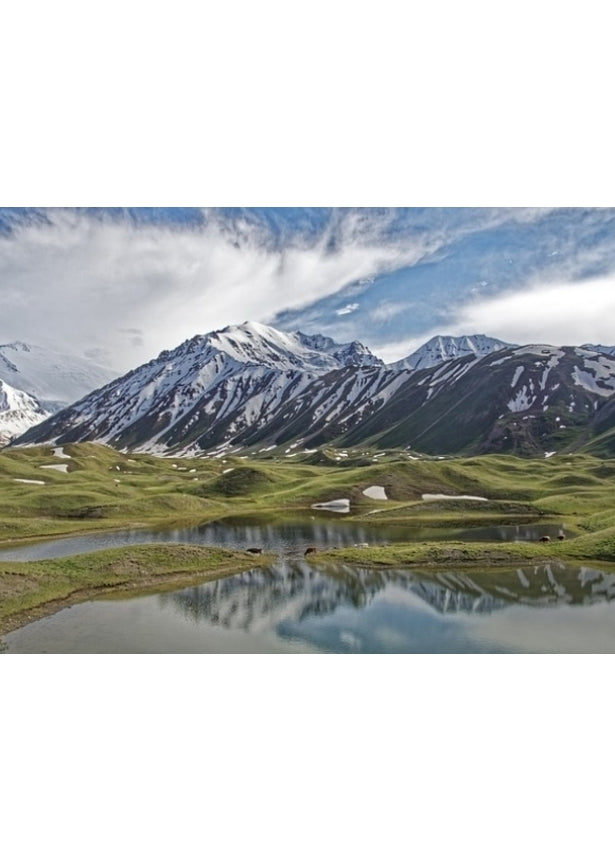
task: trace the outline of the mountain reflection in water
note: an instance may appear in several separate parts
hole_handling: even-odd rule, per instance
[[[283,652],[384,653],[615,652],[615,574],[592,568],[555,563],[504,569],[467,569],[460,571],[373,569],[347,565],[323,566],[302,559],[286,558],[269,567],[256,567],[242,573],[181,590],[142,597],[116,597],[77,604],[6,635],[5,641],[8,652],[140,653]]]
[[[277,620],[290,617],[300,622],[310,617],[331,614],[341,607],[364,608],[390,584],[412,593],[439,613],[491,613],[517,603],[540,606],[562,604],[587,604],[615,598],[615,574],[589,568],[551,563],[522,568],[489,570],[483,573],[427,572],[388,569],[379,570],[340,566],[317,569],[302,561],[284,561],[265,569],[254,569],[232,577],[159,596],[160,605],[173,604],[189,619],[248,630],[271,626]]]

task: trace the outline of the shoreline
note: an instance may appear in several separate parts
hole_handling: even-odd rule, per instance
[[[572,539],[566,543],[572,551],[554,552],[554,544],[538,544],[527,542],[494,543],[478,542],[422,542],[366,547],[351,547],[322,551],[317,555],[321,560],[340,563],[359,564],[374,568],[420,566],[432,567],[451,564],[462,567],[486,566],[495,568],[499,567],[563,563],[582,565],[593,565],[615,569],[615,554],[610,552],[603,557],[595,552],[597,548],[591,544],[585,548]]]
[[[117,548],[41,562],[11,563],[0,568],[0,638],[18,629],[67,607],[99,597],[128,594],[145,595],[187,587],[226,577],[272,561],[273,554],[265,554],[257,557],[246,552],[212,547],[195,548],[191,545],[166,545],[172,549],[166,556],[160,553],[160,545],[134,545],[128,548]],[[12,579],[25,586],[13,596],[4,596],[2,586]],[[73,559],[72,570],[68,576],[62,574],[58,563],[68,558]]]
[[[100,597],[144,596],[196,585],[240,573],[247,569],[269,564],[276,558],[275,554],[254,555],[245,551],[190,545],[169,545],[143,544],[105,550],[35,562],[7,563],[9,570],[0,563],[0,596],[9,578],[29,580],[28,587],[20,592],[24,605],[7,610],[5,602],[11,603],[11,598],[0,598],[0,639],[18,629],[68,607]],[[375,570],[402,568],[438,569],[445,564],[468,570],[480,566],[492,569],[563,563],[615,570],[615,558],[604,559],[578,548],[576,553],[553,553],[553,547],[515,542],[511,544],[473,544],[449,542],[445,544],[426,543],[323,549],[313,554],[312,559],[321,563],[358,565]],[[71,571],[67,574],[64,570],[69,559]]]

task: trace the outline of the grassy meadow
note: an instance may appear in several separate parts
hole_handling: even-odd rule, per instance
[[[48,446],[0,450],[0,546],[76,533],[123,528],[198,524],[235,514],[277,515],[310,511],[311,505],[341,498],[350,500],[350,519],[366,522],[396,523],[446,529],[529,522],[563,521],[573,536],[562,542],[486,543],[443,541],[324,551],[319,557],[377,566],[420,564],[503,564],[552,558],[615,563],[615,461],[578,453],[531,460],[497,455],[468,458],[421,458],[402,451],[336,450],[326,448],[313,452],[278,449],[217,458],[175,458],[121,453],[96,443],[69,444],[60,451]],[[230,573],[254,564],[254,557],[240,551],[167,545],[155,545],[101,551],[63,559],[20,563],[0,562],[0,633],[56,603],[88,596],[96,589],[141,588]],[[422,494],[467,495],[486,499],[424,499]],[[384,488],[387,500],[370,498],[363,493],[370,487]]]

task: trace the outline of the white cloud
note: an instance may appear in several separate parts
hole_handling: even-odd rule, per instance
[[[359,303],[351,303],[340,309],[336,311],[336,316],[343,316],[349,314],[353,312],[359,308]]]
[[[507,293],[491,299],[465,305],[459,310],[452,328],[452,334],[464,334],[483,333],[521,344],[534,343],[546,343],[558,345],[580,344],[586,342],[611,344],[614,340],[612,321],[615,317],[615,276],[567,283],[537,284],[512,293]]]
[[[613,342],[609,327],[615,302],[610,279],[578,282],[578,271],[604,266],[604,249],[571,241],[574,253],[562,254],[556,281],[537,283],[490,298],[479,289],[458,308],[433,307],[429,330],[393,344],[384,338],[387,324],[407,313],[412,297],[404,301],[383,298],[370,312],[363,297],[375,275],[414,264],[445,248],[454,237],[498,223],[540,218],[542,211],[521,210],[485,210],[450,221],[430,211],[425,225],[413,233],[395,226],[395,211],[335,210],[321,233],[308,239],[298,233],[285,237],[283,244],[259,217],[229,220],[208,211],[206,227],[177,229],[162,224],[137,225],[127,220],[95,218],[73,210],[49,210],[47,223],[28,224],[0,237],[0,339],[51,342],[72,351],[81,351],[122,371],[138,364],[196,334],[251,319],[269,322],[286,309],[298,314],[304,331],[321,331],[338,339],[359,337],[356,327],[358,305],[384,343],[362,334],[361,339],[388,362],[407,355],[435,334],[486,334],[517,342],[546,341],[553,343]],[[342,305],[325,320],[309,307],[343,290]]]
[[[361,213],[336,213],[327,229],[318,239],[276,249],[260,227],[242,223],[239,231],[212,218],[204,229],[174,229],[164,226],[136,226],[126,221],[95,219],[74,211],[50,210],[48,224],[28,225],[0,238],[0,314],[2,339],[49,340],[83,351],[106,350],[116,368],[121,370],[153,357],[162,349],[172,348],[188,337],[248,319],[266,320],[285,308],[300,308],[334,293],[351,283],[420,259],[436,242],[432,236],[396,244],[384,241],[387,219],[371,220]]]
[[[487,299],[474,300],[463,305],[450,314],[448,321],[420,334],[394,342],[370,345],[374,352],[387,362],[392,362],[408,356],[432,337],[438,335],[464,335],[483,334],[516,344],[544,343],[561,346],[588,343],[611,345],[615,344],[612,322],[615,317],[615,275],[607,277],[573,282],[539,283]]]

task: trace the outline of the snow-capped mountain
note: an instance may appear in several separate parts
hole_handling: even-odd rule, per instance
[[[39,423],[50,416],[50,412],[44,410],[36,399],[24,392],[16,389],[0,379],[0,445],[5,445],[11,440],[26,432],[29,428]]]
[[[469,336],[436,336],[432,338],[409,356],[396,362],[389,364],[388,368],[400,370],[404,369],[415,370],[433,367],[456,358],[469,355],[480,357],[514,345],[480,334]]]
[[[542,454],[572,446],[615,425],[615,398],[610,406],[615,387],[615,359],[580,348],[559,348],[540,345],[503,350],[483,357],[466,356],[419,371],[394,371],[389,367],[337,372],[316,381],[288,403],[257,441],[287,443],[300,437],[311,447],[333,441],[339,446],[372,445],[384,448],[411,448],[430,454],[506,451],[522,454]]]
[[[593,435],[599,423],[603,422],[602,432],[610,426],[604,419],[615,390],[615,358],[576,347],[556,347],[545,345],[531,345],[499,351],[481,358],[463,357],[424,371],[414,371],[386,405],[386,423],[375,413],[364,420],[360,427],[342,436],[343,443],[350,445],[361,439],[373,438],[382,447],[409,446],[428,453],[465,453],[508,452],[519,454],[541,454],[579,446]]]
[[[174,350],[161,353],[156,359],[91,394],[56,415],[42,427],[24,437],[24,441],[33,442],[54,437],[75,441],[96,439],[118,447],[161,452],[175,450],[198,452],[261,432],[274,420],[280,410],[314,380],[333,372],[381,366],[383,362],[358,343],[340,345],[325,337],[283,333],[258,323],[244,323],[190,339]]]
[[[70,354],[46,347],[16,341],[11,343],[0,345],[0,378],[13,387],[29,394],[38,400],[42,407],[52,412],[75,401],[79,398],[110,381],[117,376],[117,371],[104,367],[84,357]]]
[[[385,365],[360,344],[338,345],[326,337],[284,333],[260,324],[246,323],[196,337],[94,392],[25,433],[18,443],[101,441],[120,449],[179,454],[217,453],[247,447],[265,448],[296,442],[311,446],[332,442],[346,446],[370,444],[381,448],[410,447],[431,454],[499,451],[533,455],[577,447],[615,427],[615,357],[584,348],[541,345],[502,348],[480,356],[473,352],[414,371]],[[485,338],[484,348],[496,342]]]
[[[320,373],[346,366],[364,366],[383,365],[382,361],[372,354],[368,349],[358,342],[342,345],[336,343],[330,338],[320,335],[306,335],[300,332],[289,334],[259,323],[247,321],[240,325],[232,325],[204,336],[198,336],[187,343],[198,346],[205,365],[214,354],[221,354],[238,363],[261,366],[279,370],[301,369],[302,371]]]
[[[369,349],[357,341],[342,345],[338,344],[328,337],[321,335],[305,335],[298,331],[295,336],[302,345],[311,350],[330,355],[335,361],[343,366],[357,367],[365,367],[380,366],[384,364],[382,360],[373,355]],[[270,328],[271,333],[277,331]]]

